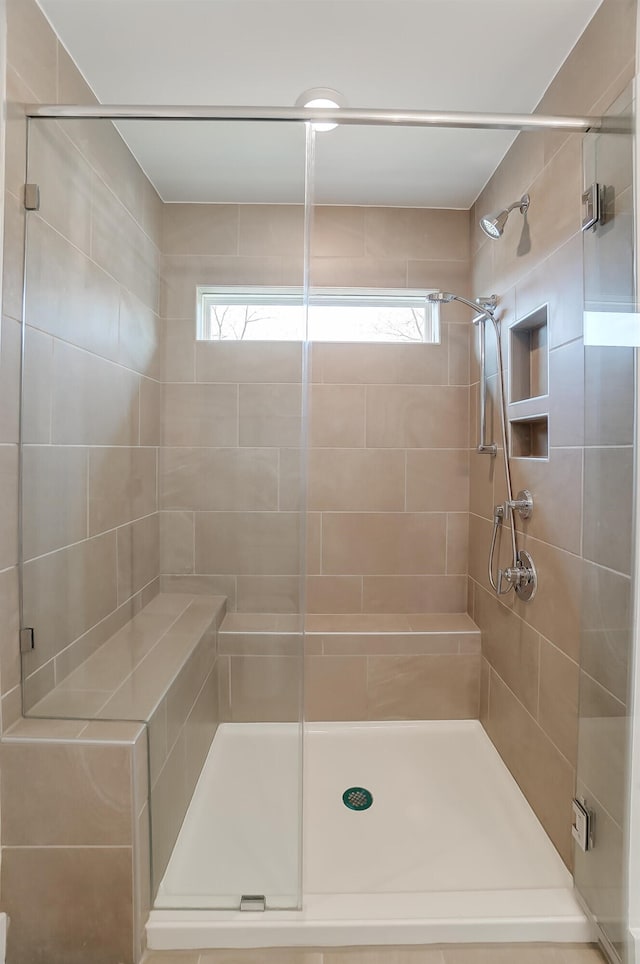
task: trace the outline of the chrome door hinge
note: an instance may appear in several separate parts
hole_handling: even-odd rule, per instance
[[[264,895],[242,895],[240,903],[240,911],[262,912],[266,910],[266,899]]]
[[[572,804],[573,814],[572,835],[583,852],[587,852],[593,849],[594,843],[594,813],[587,808],[585,799],[581,800],[574,798]]]
[[[40,189],[38,184],[32,183],[26,183],[24,190],[24,206],[27,211],[38,211],[40,208]]]
[[[35,647],[35,636],[33,628],[25,628],[20,630],[20,649],[21,653],[31,652]]]

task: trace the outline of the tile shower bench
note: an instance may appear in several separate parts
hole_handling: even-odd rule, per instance
[[[481,632],[468,614],[364,614],[308,615],[305,620],[305,713],[306,719],[324,721],[478,718],[480,693]],[[218,643],[222,717],[235,722],[297,719],[300,640],[300,616],[228,612],[221,625]]]
[[[30,961],[46,947],[48,962],[66,962],[65,935],[59,931],[59,921],[69,920],[68,931],[81,939],[89,961],[107,951],[124,964],[139,960],[145,924],[151,904],[150,867],[154,868],[154,882],[161,879],[218,724],[217,631],[226,611],[226,597],[160,593],[30,710],[32,716],[17,722],[1,739],[2,804],[8,817],[1,825],[6,856],[1,868],[11,916],[10,944],[15,962]],[[41,910],[36,921],[23,913],[18,896],[26,885]],[[150,853],[149,822],[154,826]]]
[[[1,743],[3,835],[2,885],[12,923],[8,934],[12,962],[28,964],[45,947],[49,964],[68,964],[70,934],[88,960],[108,958],[131,964],[139,959],[152,896],[150,866],[156,887],[162,876],[219,721],[298,719],[301,658],[300,617],[284,615],[227,613],[225,597],[164,593],[157,596],[31,709],[35,717],[22,720],[7,731]],[[307,616],[305,630],[305,709],[308,720],[477,718],[480,686],[480,631],[466,614],[422,615]]]

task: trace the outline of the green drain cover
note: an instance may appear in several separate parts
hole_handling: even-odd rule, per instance
[[[370,791],[364,788],[358,787],[350,787],[343,793],[342,798],[344,805],[348,808],[355,811],[361,811],[369,809],[373,802],[373,797]]]

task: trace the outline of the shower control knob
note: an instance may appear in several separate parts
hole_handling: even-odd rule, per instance
[[[524,489],[518,492],[516,499],[508,500],[506,504],[517,511],[522,519],[525,520],[531,517],[533,510],[533,497],[529,490]]]

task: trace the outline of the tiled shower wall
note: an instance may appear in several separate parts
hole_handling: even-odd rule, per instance
[[[629,519],[623,512],[613,525],[601,525],[605,492],[618,504],[610,485],[629,485],[630,464],[617,466],[608,482],[603,475],[614,466],[608,454],[602,459],[603,429],[615,419],[617,400],[632,397],[630,353],[607,355],[608,372],[598,383],[609,389],[590,401],[591,412],[584,412],[583,265],[581,229],[582,136],[553,133],[521,134],[476,203],[473,213],[474,226],[481,214],[501,208],[528,191],[532,199],[526,222],[514,211],[500,242],[488,241],[476,227],[473,242],[473,293],[496,291],[500,297],[504,328],[546,302],[549,306],[549,460],[515,459],[512,466],[514,494],[525,486],[535,494],[534,515],[528,523],[516,523],[523,533],[521,545],[531,552],[539,574],[538,597],[529,604],[514,600],[513,594],[498,603],[487,584],[486,569],[493,505],[505,500],[502,458],[471,457],[470,611],[482,631],[484,657],[481,720],[567,864],[572,865],[570,808],[576,782],[579,664],[581,656],[581,614],[589,606],[599,629],[596,644],[601,646],[621,620],[614,612],[628,589],[628,576],[611,572],[616,544],[629,533]],[[596,114],[606,110],[634,75],[635,1],[605,0],[538,107],[540,112]],[[593,680],[591,715],[607,715],[613,696]],[[493,433],[499,438],[498,413],[494,406]],[[478,368],[472,366],[472,382],[477,396]],[[631,442],[631,421],[620,419],[628,430],[624,441]],[[508,560],[508,539],[503,541],[502,565]],[[583,558],[586,575],[583,597]],[[588,483],[583,492],[583,471]]]
[[[163,235],[163,312],[165,325],[163,443],[161,463],[161,555],[163,586],[225,593],[234,609],[250,612],[295,612],[299,608],[297,539],[300,459],[299,432],[301,348],[295,343],[196,342],[196,284],[300,285],[304,210],[294,205],[165,205]],[[314,343],[311,361],[307,610],[316,613],[360,613],[462,612],[466,607],[469,413],[469,313],[452,305],[443,315],[440,345],[397,344],[359,345]],[[310,283],[326,287],[439,288],[469,294],[469,219],[468,212],[326,206],[314,210]]]
[[[31,559],[25,571],[25,618],[37,627],[38,647],[28,658],[29,702],[34,701],[70,670],[140,604],[142,590],[153,593],[159,571],[158,526],[156,495],[159,396],[158,247],[161,201],[111,124],[74,122],[66,125],[34,124],[29,176],[41,183],[41,212],[30,215],[28,327],[26,353],[25,433],[30,444],[25,453],[26,500],[25,551]],[[8,114],[6,155],[5,262],[3,301],[1,432],[2,528],[0,568],[0,596],[5,627],[2,655],[3,727],[20,715],[17,580],[17,462],[23,219],[26,125],[15,105],[27,102],[96,102],[35,3],[12,0],[8,4]]]

